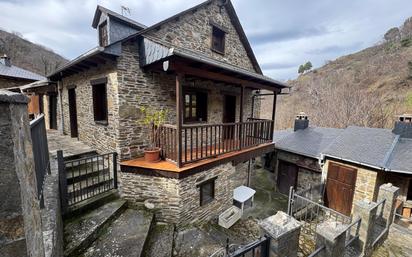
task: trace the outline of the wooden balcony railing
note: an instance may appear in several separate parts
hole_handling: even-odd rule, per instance
[[[256,146],[260,144],[271,142],[272,138],[273,124],[272,120],[254,119],[249,119],[248,121],[235,123],[207,124],[183,125],[181,129],[181,138],[177,132],[177,126],[171,125],[162,125],[160,129],[159,139],[156,145],[162,149],[162,158],[178,163],[186,164],[228,153]],[[179,157],[178,150],[179,144],[181,148],[181,154]]]

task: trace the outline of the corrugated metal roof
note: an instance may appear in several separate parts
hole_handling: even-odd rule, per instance
[[[279,131],[274,132],[275,143],[275,147],[278,149],[284,150],[303,155],[314,158],[320,158],[322,151],[326,149],[343,131],[343,129],[330,128],[314,127],[311,127],[293,132],[293,130]]]
[[[10,66],[4,65],[0,63],[0,76],[12,77],[15,78],[31,80],[35,81],[40,80],[46,79],[46,78],[40,75],[24,69],[12,65]]]

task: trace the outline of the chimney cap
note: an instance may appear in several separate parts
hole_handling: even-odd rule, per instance
[[[6,66],[10,66],[9,67],[11,66],[10,57],[9,58],[6,54],[2,54],[4,55],[0,56],[0,63]]]
[[[412,121],[412,114],[401,114],[403,115],[399,115],[397,116],[399,121],[403,122],[407,122],[411,123]]]
[[[308,115],[304,112],[298,112],[300,113],[296,115],[296,119],[303,120],[307,120],[308,119]]]

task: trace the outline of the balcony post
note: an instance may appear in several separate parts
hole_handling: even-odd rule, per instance
[[[275,91],[273,91],[273,101],[272,118],[272,122],[270,134],[270,139],[273,140],[273,137],[275,125],[275,120],[276,106],[277,96],[277,92]]]
[[[176,76],[176,116],[177,122],[176,120],[177,128],[176,138],[177,146],[177,165],[179,168],[182,167],[182,129],[181,131],[182,125],[182,79],[183,77],[181,73],[177,73]]]
[[[239,150],[243,149],[242,148],[243,124],[243,114],[244,96],[244,86],[242,83],[241,87],[240,104],[239,121]]]

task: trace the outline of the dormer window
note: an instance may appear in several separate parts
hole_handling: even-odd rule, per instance
[[[107,21],[106,21],[99,25],[99,45],[103,47],[108,45],[108,38],[107,25]]]
[[[213,26],[212,24],[212,41],[211,48],[212,50],[221,54],[224,54],[225,46],[225,31],[224,31],[216,26]]]

